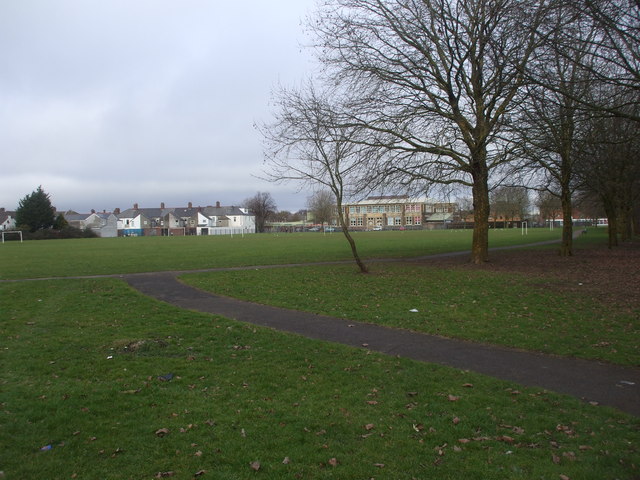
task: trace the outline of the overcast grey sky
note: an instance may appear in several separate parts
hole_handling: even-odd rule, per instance
[[[41,185],[58,209],[79,211],[125,209],[136,203],[147,207],[187,205],[236,204],[259,191],[271,192],[280,210],[305,208],[306,196],[293,185],[277,186],[252,177],[260,172],[263,160],[260,136],[252,124],[269,119],[271,91],[279,84],[296,85],[313,72],[311,52],[304,49],[303,19],[313,11],[315,0],[246,0],[237,2],[213,0],[0,0],[0,207],[15,209],[19,200]]]

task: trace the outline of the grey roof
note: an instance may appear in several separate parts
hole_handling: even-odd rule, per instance
[[[91,213],[81,214],[75,213],[77,214],[65,214],[64,216],[67,221],[81,221],[86,220],[89,216],[93,215]]]
[[[214,216],[218,217],[231,216],[238,216],[251,215],[242,211],[241,207],[233,206],[222,206],[218,207],[210,206],[205,207],[186,207],[160,208],[131,208],[123,211],[116,216],[120,219],[125,218],[134,218],[141,214],[150,219],[157,219],[165,217],[170,213],[181,218],[194,217],[199,213],[210,218]]]

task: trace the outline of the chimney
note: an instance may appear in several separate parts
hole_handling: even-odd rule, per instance
[[[160,207],[162,209],[166,208],[165,207],[165,203],[163,202],[161,202]]]
[[[219,201],[216,201],[216,208],[220,208],[220,206],[221,206]]]
[[[192,202],[188,202],[188,208],[192,208]]]
[[[139,207],[138,208],[138,203],[134,203],[133,208],[137,210]]]
[[[119,207],[116,207],[113,212],[115,215],[119,215],[121,212]]]
[[[91,209],[91,213],[94,214],[96,213],[95,209]]]

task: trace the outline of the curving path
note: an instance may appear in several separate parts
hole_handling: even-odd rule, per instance
[[[122,278],[133,287],[146,295],[179,307],[223,316],[228,318],[302,335],[310,338],[334,342],[426,362],[431,362],[476,372],[528,386],[538,387],[574,396],[587,401],[614,407],[636,416],[640,416],[640,368],[626,367],[579,359],[560,357],[446,338],[291,310],[262,305],[211,294],[181,283],[177,278],[181,271],[123,275]]]

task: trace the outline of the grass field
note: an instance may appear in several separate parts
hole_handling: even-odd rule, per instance
[[[374,266],[371,273],[363,278],[349,265],[339,265],[192,274],[180,277],[184,282],[215,293],[260,303],[450,337],[503,345],[554,354],[602,360],[629,365],[640,365],[639,322],[640,312],[611,306],[605,309],[599,302],[583,295],[539,285],[539,280],[516,274],[500,274],[478,271],[450,271],[422,265],[388,263]]]
[[[117,278],[0,282],[0,350],[2,405],[0,425],[0,477],[10,479],[42,478],[135,479],[171,478],[252,479],[302,478],[379,479],[634,479],[640,474],[640,425],[637,418],[549,392],[523,387],[464,371],[385,356],[367,351],[320,342],[173,307],[142,296]],[[36,277],[104,273],[188,267],[216,244],[215,239],[99,239],[92,249],[82,241],[25,242],[0,251],[4,277]],[[389,294],[400,311],[421,298],[396,295],[412,277],[429,278],[439,272],[411,270],[400,264],[366,278],[366,291],[397,285]],[[383,231],[361,236],[370,241],[368,256],[401,256],[392,250],[394,243],[425,253],[426,245],[457,248],[454,240],[435,241],[433,236],[376,237]],[[299,261],[312,253],[288,244],[292,259],[288,259],[281,237],[266,236],[259,253],[254,242],[246,251],[249,264]],[[336,237],[309,237],[307,249],[325,247],[322,259],[334,260],[343,255]],[[327,277],[333,285],[337,275],[355,280],[347,265],[313,266],[314,279]],[[523,279],[498,276],[481,280],[487,288],[502,288],[501,295],[522,295],[512,288]],[[288,270],[291,299],[299,296],[293,286],[309,275],[305,267]],[[266,283],[282,280],[253,278],[229,275],[262,291]],[[233,262],[220,253],[196,268]],[[449,288],[464,287],[465,278],[454,279],[441,272],[440,285],[456,280]],[[149,266],[133,254],[149,250]],[[73,260],[73,250],[81,252],[82,261]],[[523,317],[514,314],[508,321],[521,322]],[[321,308],[337,308],[338,299]],[[158,241],[175,241],[173,249]],[[558,323],[572,320],[558,316]],[[195,252],[183,252],[189,244]],[[120,246],[104,250],[106,244]]]
[[[160,237],[137,237],[52,241],[8,242],[0,245],[0,279],[59,277],[82,275],[97,275],[168,270],[185,270],[240,266],[351,260],[351,253],[343,234],[335,232],[330,234],[312,233],[246,235],[242,236]],[[365,258],[407,258],[442,252],[470,250],[471,230],[453,231],[362,232],[354,234],[361,255]],[[490,239],[492,247],[521,243],[529,243],[559,238],[560,230],[530,229],[527,236],[522,236],[519,229],[491,231]]]

